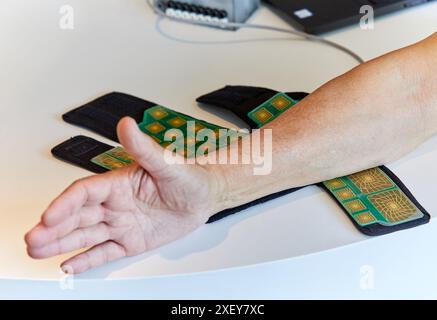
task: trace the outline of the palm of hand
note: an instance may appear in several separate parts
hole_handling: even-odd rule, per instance
[[[136,159],[138,163],[127,168],[83,179],[74,183],[52,203],[43,215],[41,222],[26,235],[29,255],[35,258],[46,258],[79,249],[91,247],[88,251],[79,254],[63,263],[63,270],[70,273],[80,273],[92,268],[123,257],[136,255],[168,243],[185,235],[205,223],[214,209],[212,198],[214,179],[205,168],[198,166],[177,165],[173,166],[164,163],[162,157],[162,149],[139,131],[133,121],[125,120],[119,133],[120,139],[127,149]]]
[[[208,184],[207,177],[200,171],[187,175],[185,171],[180,171],[181,175],[160,180],[155,179],[139,166],[133,166],[128,173],[116,172],[121,181],[129,176],[127,183],[128,187],[117,182],[109,199],[102,204],[105,214],[106,223],[111,227],[113,239],[124,247],[127,255],[135,255],[155,248],[172,241],[192,231],[207,221],[208,217]]]

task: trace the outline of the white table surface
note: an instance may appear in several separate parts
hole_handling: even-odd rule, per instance
[[[54,159],[50,153],[51,147],[74,135],[83,134],[111,143],[89,131],[66,124],[60,119],[63,113],[105,93],[119,91],[161,103],[180,111],[223,125],[239,125],[235,118],[218,110],[202,109],[193,101],[198,96],[228,84],[264,86],[286,91],[312,91],[323,83],[353,67],[356,63],[349,56],[319,44],[290,40],[288,36],[265,31],[245,30],[229,32],[180,24],[168,21],[158,22],[143,0],[68,0],[75,11],[75,30],[59,29],[59,10],[65,1],[2,0],[0,4],[0,145],[4,155],[0,159],[0,292],[0,297],[17,297],[88,298],[92,297],[145,298],[362,298],[437,296],[437,223],[373,239],[360,234],[328,195],[316,187],[310,187],[202,228],[183,239],[150,253],[116,262],[75,277],[75,290],[61,290],[63,281],[58,266],[65,256],[38,262],[27,257],[23,240],[24,233],[37,222],[41,213],[53,197],[71,182],[90,173]],[[367,60],[422,39],[437,30],[437,2],[377,19],[374,30],[361,30],[355,26],[331,33],[327,37],[351,48]],[[401,178],[430,213],[436,215],[437,137],[389,167]],[[285,23],[263,7],[256,13],[251,22],[287,27]],[[374,280],[374,288],[365,291],[360,284],[367,269],[370,265]]]

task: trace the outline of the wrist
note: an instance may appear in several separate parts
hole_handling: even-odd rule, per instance
[[[229,208],[233,207],[232,200],[230,194],[230,188],[227,169],[227,166],[223,165],[218,165],[214,164],[205,166],[205,168],[208,173],[209,177],[208,177],[210,184],[209,183],[210,195],[210,209],[209,217],[210,217],[219,212]]]

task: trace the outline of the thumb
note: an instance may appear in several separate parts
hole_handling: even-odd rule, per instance
[[[170,164],[166,163],[164,156],[164,149],[155,141],[149,136],[143,133],[139,128],[135,120],[129,117],[125,117],[118,123],[117,130],[118,137],[120,142],[128,153],[133,156],[137,163],[153,176],[161,176],[170,173],[172,170]]]

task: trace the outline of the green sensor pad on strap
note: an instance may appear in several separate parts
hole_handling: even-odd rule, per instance
[[[171,144],[180,140],[180,155],[189,158],[194,157],[199,148],[206,148],[202,151],[202,155],[227,145],[228,138],[233,136],[232,130],[230,134],[228,129],[206,122],[172,110],[163,106],[158,105],[145,110],[143,120],[139,125],[140,130],[151,137],[158,143],[165,148]],[[121,147],[117,147],[101,154],[91,159],[91,162],[109,170],[113,170],[121,168],[131,164],[135,160]],[[208,129],[213,131],[215,135],[215,146],[195,139],[195,134],[204,129]],[[180,129],[181,137],[169,135],[172,141],[166,141],[165,136],[167,131],[173,129]],[[192,132],[190,135],[188,131],[190,120],[192,123]],[[226,135],[222,134],[222,129],[226,130]]]
[[[91,159],[91,162],[109,170],[114,170],[122,168],[128,166],[134,162],[134,159],[121,147],[116,147],[99,155]]]
[[[423,218],[424,214],[409,198],[399,186],[380,168],[374,168],[347,176],[323,182],[325,186],[355,222],[362,227],[377,223],[384,226],[395,226],[407,222]]]
[[[278,117],[284,112],[298,103],[289,97],[284,93],[279,93],[255,109],[248,113],[248,117],[254,121],[259,127],[259,128],[263,126],[272,121]]]
[[[194,157],[199,148],[204,148],[201,153],[205,155],[209,151],[213,151],[226,145],[229,134],[223,135],[220,130],[226,130],[226,133],[230,130],[189,116],[172,110],[163,106],[155,106],[145,111],[143,121],[139,125],[140,130],[152,137],[157,142],[164,147],[168,147],[172,142],[180,143],[180,155],[189,158]],[[197,134],[204,129],[208,129],[214,132],[215,144],[208,144],[204,141],[200,141],[196,139]],[[181,133],[181,137],[169,135],[172,141],[166,141],[165,136],[167,132],[172,129],[179,129]],[[190,129],[190,121],[192,126]]]

